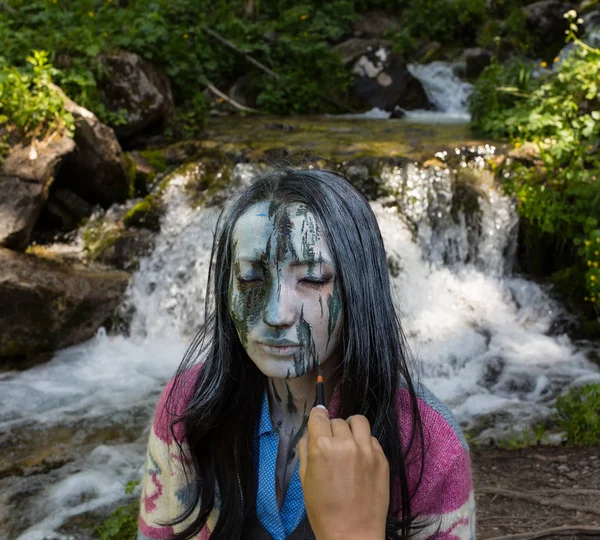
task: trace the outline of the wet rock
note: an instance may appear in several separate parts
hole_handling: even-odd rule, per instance
[[[75,149],[75,142],[70,137],[61,137],[44,144],[40,143],[25,146],[16,144],[0,165],[0,219],[0,246],[23,251],[28,244],[33,228],[48,197],[49,190],[59,171],[64,158]]]
[[[65,232],[74,230],[80,222],[91,215],[93,211],[93,207],[75,193],[65,188],[56,188],[51,191],[47,202],[43,209],[39,219],[36,225],[36,230],[52,230],[59,229]]]
[[[126,272],[92,269],[0,248],[0,343],[0,357],[32,356],[41,352],[59,349],[89,339],[117,307],[128,281],[129,276]]]
[[[347,65],[354,62],[359,59],[362,55],[366,55],[374,51],[383,46],[386,47],[390,45],[389,42],[378,39],[370,39],[355,37],[353,37],[335,46],[334,50],[341,58],[343,65]]]
[[[411,75],[406,66],[405,62],[397,55],[387,48],[381,47],[376,50],[361,56],[354,66],[354,71],[357,76],[353,90],[354,95],[359,103],[366,109],[375,108],[391,111],[396,107],[400,107],[404,109],[429,109],[434,108],[429,101],[420,81]]]
[[[173,111],[173,99],[170,82],[166,75],[156,70],[150,63],[134,53],[122,51],[111,55],[104,55],[99,58],[110,74],[101,81],[99,87],[104,102],[111,111],[117,114],[124,112],[125,124],[115,127],[115,132],[120,140],[129,139],[148,130],[162,129],[167,122]]]
[[[434,41],[429,43],[425,44],[417,51],[416,56],[419,63],[426,63],[432,61],[436,56],[442,50],[442,46],[440,42]]]
[[[241,105],[252,108],[256,108],[257,106],[258,91],[256,86],[251,84],[251,80],[247,75],[243,75],[232,85],[228,92],[229,97]]]
[[[398,22],[387,15],[382,11],[373,11],[362,14],[360,17],[355,23],[354,28],[354,35],[362,37],[375,37],[377,38],[383,36],[385,33],[398,27]]]
[[[508,157],[525,165],[532,166],[540,159],[540,150],[538,144],[534,142],[527,142],[520,146],[512,148],[508,153]]]
[[[465,74],[466,78],[473,79],[477,78],[490,63],[492,58],[492,53],[488,50],[481,48],[469,48],[464,51],[465,67]]]
[[[77,147],[76,151],[67,156],[56,184],[68,188],[91,204],[100,204],[106,207],[114,202],[121,202],[127,199],[130,189],[130,183],[127,177],[122,149],[112,128],[102,124],[93,113],[78,105],[67,97],[59,88],[54,88],[61,93],[65,103],[65,109],[73,115],[75,122],[75,128],[74,139]]]
[[[564,33],[568,26],[568,21],[562,15],[574,7],[572,3],[564,2],[557,0],[542,0],[528,5],[523,8],[526,16],[526,24],[528,29],[534,37],[536,44],[536,52],[542,56],[555,55],[564,44]]]

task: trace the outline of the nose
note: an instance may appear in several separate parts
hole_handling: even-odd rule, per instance
[[[263,321],[269,326],[277,328],[283,328],[292,326],[295,322],[296,308],[293,296],[281,280],[273,279],[268,294],[265,300],[263,311]]]

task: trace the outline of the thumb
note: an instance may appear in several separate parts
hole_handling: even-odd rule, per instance
[[[308,449],[308,432],[306,432],[302,437],[298,443],[298,447],[299,463],[299,475],[301,483],[303,486],[306,472],[307,465]]]

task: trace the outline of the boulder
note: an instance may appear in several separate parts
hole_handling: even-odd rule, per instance
[[[469,48],[464,51],[465,69],[466,78],[473,79],[477,78],[490,63],[492,58],[492,53],[488,50],[481,48]]]
[[[66,157],[58,183],[69,189],[91,204],[100,204],[106,207],[115,202],[123,202],[129,195],[129,184],[122,150],[113,129],[101,123],[93,113],[70,100],[59,88],[55,88],[62,96],[65,102],[65,109],[73,115],[75,122],[74,139],[77,147],[75,152]]]
[[[39,219],[36,229],[60,229],[65,232],[74,230],[80,222],[91,215],[93,211],[93,207],[75,193],[65,188],[55,188],[50,191],[50,195]]]
[[[375,108],[392,111],[396,106],[407,109],[432,109],[431,105],[420,81],[411,75],[406,66],[405,62],[396,54],[385,48],[381,47],[376,50],[360,57],[353,67],[356,75],[353,91],[356,98],[362,106],[368,109]]]
[[[573,4],[557,0],[542,0],[528,5],[523,8],[526,15],[526,24],[528,29],[534,37],[536,42],[537,54],[547,55],[550,53],[555,54],[561,48],[564,43],[564,33],[568,26],[568,21],[562,16],[568,11],[574,8]]]
[[[99,88],[103,101],[109,110],[117,114],[124,113],[125,117],[125,124],[114,127],[119,140],[129,139],[143,132],[164,127],[173,111],[173,99],[170,82],[166,75],[158,71],[148,62],[135,53],[122,51],[114,54],[101,56],[100,60],[108,71],[108,76],[100,81]]]
[[[376,39],[367,39],[354,37],[336,45],[333,49],[340,57],[344,66],[348,65],[354,62],[364,55],[367,55],[381,47],[385,47],[389,46],[389,42]]]
[[[48,197],[49,190],[57,175],[65,157],[75,150],[75,142],[71,138],[64,136],[45,143],[33,143],[27,146],[15,145],[0,165],[0,219],[0,246],[22,251],[27,247],[33,228]]]
[[[359,19],[355,22],[354,29],[354,35],[362,37],[381,37],[386,32],[394,29],[398,27],[398,23],[387,15],[382,11],[373,11],[362,14]]]
[[[128,283],[129,274],[120,271],[91,269],[80,266],[20,253],[0,248],[0,348],[0,358],[31,356],[47,351],[51,351],[87,340],[93,336],[97,330],[111,315],[118,305]]]

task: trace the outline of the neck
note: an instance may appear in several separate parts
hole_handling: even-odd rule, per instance
[[[279,422],[286,426],[299,426],[304,423],[315,403],[316,395],[317,369],[315,369],[300,377],[285,379],[269,378],[268,383],[269,400],[272,423],[275,428]],[[326,405],[329,404],[335,385],[333,378],[333,372],[337,363],[331,358],[322,366],[325,388]]]

